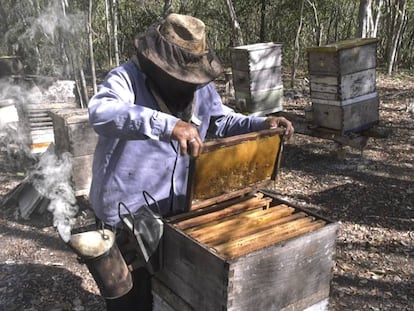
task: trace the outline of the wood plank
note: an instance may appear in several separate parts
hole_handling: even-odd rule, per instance
[[[294,208],[286,205],[278,205],[280,206],[264,209],[260,207],[223,218],[220,218],[185,230],[185,232],[194,238],[200,241],[204,241],[209,235],[213,236],[229,234],[229,231],[237,230],[242,227],[251,226],[252,223],[256,224],[264,223],[272,219],[284,217],[290,215],[294,212]]]
[[[222,254],[226,254],[226,257],[232,250],[238,250],[248,245],[254,244],[257,249],[264,247],[263,239],[266,235],[270,240],[274,240],[276,236],[277,237],[281,236],[286,233],[298,230],[298,228],[303,227],[315,220],[315,217],[310,216],[298,219],[281,225],[276,227],[267,228],[245,237],[220,244],[216,245],[207,245],[210,247],[214,248],[214,250]]]
[[[280,89],[283,85],[281,67],[271,67],[273,68],[264,69],[257,71],[251,71],[233,70],[233,86],[236,91],[245,92],[265,90]]]
[[[233,241],[235,241],[268,229],[272,227],[279,226],[302,218],[306,218],[307,214],[302,212],[288,215],[285,211],[287,215],[282,217],[276,217],[272,218],[270,217],[264,221],[250,221],[235,229],[230,228],[225,232],[221,234],[207,234],[204,236],[200,236],[197,240],[202,243],[214,248],[215,245],[219,245]]]
[[[269,42],[267,43],[260,43],[241,46],[235,47],[231,49],[232,67],[234,69],[255,71],[256,70],[262,70],[267,68],[271,68],[277,66],[281,66],[281,60],[282,56],[280,43]]]
[[[198,216],[203,215],[215,211],[220,210],[226,207],[254,198],[261,199],[264,195],[260,192],[256,192],[254,193],[248,193],[245,195],[235,197],[228,200],[220,200],[219,202],[215,202],[207,206],[198,208],[185,213],[183,213],[169,217],[165,221],[172,224]]]
[[[87,109],[76,108],[78,109],[70,109],[54,110],[50,112],[54,126],[54,133],[56,140],[56,152],[61,153],[68,151],[74,156],[82,156],[92,154],[94,153],[95,148],[98,138],[97,134],[89,124],[88,113]]]
[[[329,76],[325,76],[311,75],[310,78],[310,90],[313,98],[315,93],[319,93],[323,94],[326,93],[331,94],[338,95],[340,84],[338,80],[338,77],[334,76],[335,77]]]
[[[220,204],[221,202],[236,199],[239,197],[244,197],[260,188],[265,188],[270,182],[270,180],[264,180],[266,181],[259,182],[248,187],[219,195],[207,199],[199,200],[196,199],[191,202],[189,210],[190,212],[194,211],[198,211],[203,209],[208,208],[213,205]]]
[[[40,204],[43,198],[43,197],[36,189],[31,182],[24,182],[21,188],[18,193],[18,204],[20,216],[27,221],[30,217],[30,216],[36,209]]]
[[[221,254],[192,239],[186,233],[176,229],[171,225],[167,224],[163,239],[164,263],[162,270],[158,272],[156,276],[183,300],[195,310],[223,310],[232,311],[257,309],[262,310],[301,310],[329,297],[329,286],[332,275],[333,257],[335,250],[335,240],[337,225],[328,223],[323,227],[283,241],[264,247],[234,258],[226,258]],[[303,275],[308,276],[304,280]]]
[[[154,300],[153,311],[192,311],[195,310],[183,300],[175,293],[170,289],[162,282],[158,278],[154,277],[151,282],[152,289],[154,296]]]
[[[249,92],[247,91],[241,91],[235,90],[236,106],[241,112],[249,113],[253,113],[261,111],[269,111],[267,110],[279,111],[283,109],[283,87],[279,87],[274,89],[266,90],[261,90]]]
[[[339,67],[338,63],[339,59],[338,55],[335,53],[326,53],[318,51],[312,51],[308,53],[308,70],[309,74],[322,75],[326,75],[337,76],[339,73]]]
[[[327,102],[339,102],[340,100],[340,95],[338,94],[338,90],[330,92],[326,91],[322,92],[314,91],[316,90],[311,90],[311,94],[310,92],[312,102],[313,101],[319,101],[319,100]]]
[[[312,105],[313,123],[319,126],[339,131],[343,134],[365,130],[371,127],[379,122],[379,97],[374,98],[344,106],[329,105],[314,103]]]
[[[227,244],[222,244],[218,246],[213,246],[216,250],[228,258],[233,259],[245,255],[249,253],[268,246],[281,242],[318,229],[324,226],[327,222],[320,220],[305,222],[304,219],[300,219],[293,222],[301,222],[301,227],[294,230],[294,231],[286,229],[286,231],[277,233],[274,235],[267,235],[261,236],[261,240],[260,243],[256,243],[236,244],[233,241],[230,245],[224,246]]]
[[[89,191],[92,179],[92,170],[93,154],[88,155],[80,156],[72,158],[72,180],[74,184],[74,189],[77,194],[85,194],[89,193]]]
[[[323,47],[317,49],[307,48],[308,56],[308,70],[310,74],[326,75],[330,75],[334,76],[339,75],[344,75],[370,69],[376,68],[376,42],[371,42],[370,44],[364,45],[357,44],[353,47],[349,46],[346,48],[337,50],[335,49],[323,49]]]
[[[174,225],[177,229],[184,230],[196,226],[207,223],[216,219],[236,214],[245,211],[255,209],[260,207],[264,207],[272,200],[269,198],[267,199],[251,199],[247,201],[236,204],[214,212],[199,216],[189,219],[185,220]]]
[[[320,104],[336,106],[345,106],[363,102],[368,100],[377,98],[378,97],[378,93],[377,92],[373,92],[373,93],[366,94],[356,97],[351,98],[344,100],[331,100],[315,98],[312,98],[312,104]]]
[[[376,69],[373,68],[345,75],[337,76],[328,76],[310,75],[310,81],[311,99],[317,99],[334,100],[341,101],[355,98],[364,95],[373,93],[376,89]]]
[[[376,68],[377,64],[376,59],[376,50],[377,46],[376,43],[363,46],[357,46],[349,49],[345,49],[339,52],[339,56],[340,74],[344,75],[368,69]]]
[[[226,310],[283,310],[287,311],[302,310],[324,299],[329,297],[330,283],[333,272],[337,224],[328,224],[320,229],[298,236],[287,241],[270,246],[237,258],[231,263],[231,277],[229,286],[228,299],[231,306]]]
[[[341,76],[340,89],[340,94],[339,98],[342,100],[346,100],[368,94],[374,93],[376,89],[376,69],[374,68],[369,69]]]
[[[229,268],[229,264],[224,261],[223,258],[212,252],[202,245],[196,243],[181,232],[176,230],[170,225],[166,225],[163,237],[162,243],[164,258],[161,270],[156,273],[156,276],[173,291],[180,294],[180,297],[196,310],[206,309],[207,310],[221,310],[226,301]]]
[[[252,218],[257,219],[257,217],[261,217],[265,218],[268,213],[272,214],[281,213],[285,211],[294,212],[294,208],[290,207],[285,204],[281,204],[268,208],[259,208],[242,212],[238,214],[231,215],[223,219],[219,219],[211,221],[207,223],[185,230],[186,234],[195,234],[192,236],[197,236],[197,232],[206,228],[214,229],[214,231],[219,229],[220,227],[233,226],[245,220],[247,221]]]
[[[321,46],[315,46],[306,48],[308,52],[319,52],[336,53],[342,50],[356,47],[361,46],[376,44],[379,40],[375,38],[356,38],[358,39],[353,39],[343,40],[335,42]]]
[[[262,130],[262,131],[246,133],[247,134],[238,135],[222,138],[211,140],[204,143],[202,152],[204,153],[214,151],[219,149],[228,147],[236,145],[247,141],[265,139],[268,137],[273,137],[279,135],[283,135],[284,131],[278,127],[274,129]]]
[[[313,124],[302,116],[297,115],[292,113],[284,112],[278,112],[277,115],[286,117],[288,119],[293,123],[295,129],[295,133],[326,139],[337,142],[338,144],[348,146],[359,149],[363,149],[367,144],[369,137],[363,135],[359,133],[355,133],[352,135],[343,135],[341,131],[336,131],[319,127]]]

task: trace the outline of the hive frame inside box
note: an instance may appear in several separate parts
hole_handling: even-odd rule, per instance
[[[327,224],[318,229],[296,237],[263,247],[234,258],[226,257],[194,239],[183,230],[177,229],[175,224],[180,222],[211,208],[214,204],[223,205],[231,201],[238,201],[237,197],[230,198],[228,194],[215,199],[202,200],[199,204],[189,205],[190,212],[169,219],[166,224],[162,244],[163,259],[162,268],[155,276],[155,281],[162,285],[154,288],[155,293],[161,300],[166,293],[159,288],[167,288],[174,302],[180,301],[191,310],[302,310],[328,299],[334,259],[337,224],[295,206],[296,211],[303,211],[319,220],[324,220]],[[293,205],[277,198],[270,192],[247,187],[249,193],[243,194],[260,193],[270,197],[274,204],[284,204]],[[240,191],[232,191],[233,195],[244,196]],[[278,168],[279,155],[274,163]],[[186,310],[176,306],[173,310]],[[273,179],[276,172],[272,172]]]
[[[327,224],[322,228],[230,260],[197,242],[184,232],[177,230],[171,225],[166,226],[163,252],[165,260],[163,269],[156,277],[173,293],[194,310],[275,310],[303,310],[322,301],[328,299],[334,259],[337,223],[330,223],[326,218]],[[299,211],[303,211],[320,219],[325,219],[304,209],[295,208]],[[288,203],[276,199],[280,203]]]

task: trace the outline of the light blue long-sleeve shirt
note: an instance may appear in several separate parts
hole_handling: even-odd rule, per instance
[[[89,103],[89,117],[91,125],[99,135],[93,162],[93,176],[90,194],[90,201],[97,217],[106,223],[113,225],[119,222],[118,207],[120,202],[124,203],[133,213],[145,204],[143,191],[148,192],[158,203],[163,214],[178,213],[184,208],[189,164],[189,155],[181,156],[177,141],[171,139],[172,130],[179,119],[173,115],[163,112],[147,86],[146,77],[131,60],[110,72],[100,86],[97,94],[92,97]],[[223,104],[212,82],[195,91],[193,119],[201,122],[195,122],[203,141],[207,134],[217,137],[231,136],[264,129],[264,117],[242,116]]]

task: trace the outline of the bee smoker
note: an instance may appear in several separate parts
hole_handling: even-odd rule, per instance
[[[102,229],[102,230],[91,231],[83,232],[71,235],[68,244],[80,258],[80,262],[85,263],[93,277],[99,289],[102,296],[107,299],[113,299],[121,297],[130,291],[133,286],[132,276],[127,266],[115,241],[115,234],[109,230]]]

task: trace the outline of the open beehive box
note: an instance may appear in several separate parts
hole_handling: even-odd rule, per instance
[[[329,221],[284,201],[278,200],[277,196],[263,188],[276,177],[280,162],[282,145],[282,131],[277,129],[232,137],[206,143],[203,153],[199,158],[192,160],[190,167],[188,212],[169,218],[166,222],[162,246],[163,257],[162,268],[154,278],[155,306],[168,304],[168,308],[154,308],[160,310],[300,310],[328,299],[333,265],[337,225]]]

